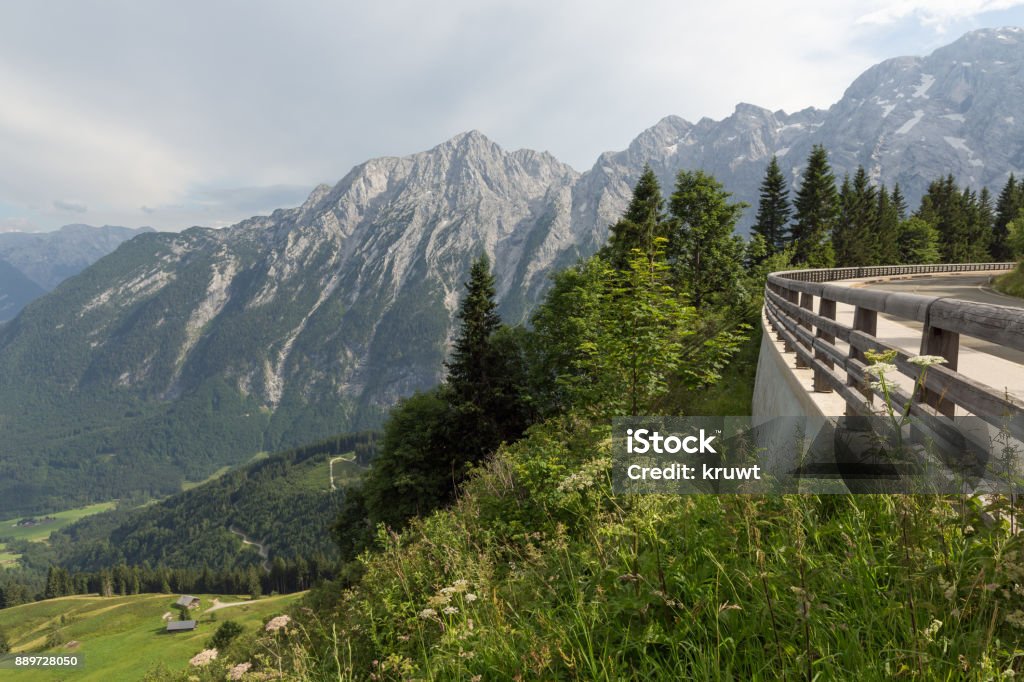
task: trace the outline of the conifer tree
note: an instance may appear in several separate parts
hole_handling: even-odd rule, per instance
[[[902,223],[907,217],[908,206],[898,183],[894,183],[893,189],[891,195],[891,202],[896,213],[899,222]]]
[[[839,191],[838,198],[839,210],[832,227],[831,240],[835,267],[848,267],[856,265],[852,251],[852,247],[854,236],[854,197],[849,175],[845,175]]]
[[[990,250],[994,229],[995,214],[990,193],[987,187],[983,187],[977,195],[976,200],[970,203],[970,217],[967,237],[968,241],[967,258],[969,262],[985,262],[990,260],[991,256]]]
[[[698,171],[682,171],[678,174],[675,190],[669,202],[672,219],[672,229],[668,242],[668,255],[673,268],[673,285],[689,294],[692,305],[699,310],[710,303],[716,297],[727,292],[732,299],[738,294],[742,272],[742,262],[745,249],[742,239],[734,234],[734,227],[746,204],[728,202],[731,195],[714,176]]]
[[[829,238],[838,212],[838,196],[835,184],[835,178],[831,170],[825,148],[815,144],[808,158],[808,162],[794,202],[795,214],[791,233],[794,250],[793,263],[817,267],[829,267],[833,264],[834,258]]]
[[[902,262],[899,248],[900,226],[901,218],[893,197],[895,192],[891,195],[883,184],[878,188],[878,200],[876,208],[875,231],[875,242],[877,246],[877,254],[876,263],[882,265],[894,265]]]
[[[610,229],[609,243],[604,249],[604,254],[616,269],[626,269],[633,249],[638,249],[650,257],[653,253],[655,238],[668,236],[664,213],[664,201],[658,180],[650,166],[646,165],[634,189],[630,203],[625,213]]]
[[[492,371],[489,361],[490,338],[501,324],[495,299],[495,280],[490,271],[490,261],[484,253],[471,266],[469,281],[465,284],[467,292],[457,316],[461,326],[450,359],[445,363],[448,370],[447,382],[449,391],[455,395],[459,401],[478,401],[484,398],[489,388]]]
[[[903,264],[927,264],[938,263],[940,259],[939,240],[939,233],[932,225],[923,219],[915,216],[907,219],[900,224],[898,238],[899,262]]]
[[[939,233],[940,251],[940,258],[942,262],[954,263],[967,262],[969,258],[968,236],[969,232],[969,219],[967,201],[969,197],[960,190],[953,176],[949,174],[944,178],[931,183],[918,211],[915,215],[934,226]]]
[[[785,249],[788,238],[788,225],[792,210],[785,178],[778,164],[777,157],[773,156],[766,170],[765,176],[761,184],[759,206],[753,232],[763,238],[767,248],[767,255],[773,255]]]
[[[1012,254],[1007,242],[1008,232],[1008,226],[1011,221],[1016,220],[1024,198],[1022,191],[1024,183],[1017,183],[1015,176],[1011,173],[997,200],[990,249],[993,260],[998,261],[1006,261],[1011,259]]]

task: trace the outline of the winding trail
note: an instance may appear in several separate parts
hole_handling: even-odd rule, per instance
[[[242,540],[243,544],[256,547],[259,554],[263,561],[261,565],[265,573],[269,574],[271,570],[269,558],[269,553],[265,545],[261,542],[252,539],[242,531],[232,525],[227,529],[232,533],[239,536]]]

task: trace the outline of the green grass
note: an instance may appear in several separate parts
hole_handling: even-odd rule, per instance
[[[993,288],[1002,293],[1018,297],[1024,298],[1024,263],[1020,263],[1016,269],[1010,272],[997,278],[993,284]]]
[[[0,611],[0,628],[6,632],[14,651],[45,651],[49,653],[81,653],[85,660],[84,668],[67,671],[18,671],[17,680],[29,682],[37,680],[101,680],[105,682],[140,679],[146,671],[160,664],[179,670],[186,667],[189,659],[203,649],[220,622],[230,619],[242,625],[247,632],[255,632],[267,618],[282,614],[302,593],[264,598],[252,603],[225,608],[212,613],[203,613],[215,595],[198,595],[204,601],[198,614],[199,625],[195,631],[172,634],[165,633],[164,613],[178,613],[173,604],[177,595],[150,594],[105,598],[94,596],[67,597],[22,605]],[[66,644],[45,649],[46,636],[56,629],[64,642],[78,641],[78,645],[69,649]],[[242,601],[247,597],[221,597],[221,602]]]
[[[183,481],[181,486],[182,492],[187,491],[209,482],[216,480],[235,467],[224,465],[202,480],[196,481]],[[265,451],[258,452],[243,465],[253,463],[269,457],[269,453]]]
[[[115,508],[116,502],[110,501],[50,514],[44,514],[34,518],[50,518],[55,519],[34,526],[24,527],[16,527],[17,522],[26,517],[21,517],[0,521],[0,537],[7,539],[24,540],[39,542],[46,541],[52,532],[63,528],[85,517]],[[0,554],[0,564],[4,560],[5,554]],[[4,545],[0,545],[1,550]]]

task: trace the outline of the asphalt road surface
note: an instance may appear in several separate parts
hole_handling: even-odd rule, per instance
[[[947,297],[964,300],[1020,308],[1024,308],[1024,299],[1006,295],[990,289],[991,275],[960,275],[955,276],[917,277],[908,279],[894,280],[865,284],[869,288],[931,296]],[[961,345],[1024,365],[1024,352],[1011,349],[970,337],[961,336]],[[921,329],[922,324],[885,316],[899,323],[917,329]]]

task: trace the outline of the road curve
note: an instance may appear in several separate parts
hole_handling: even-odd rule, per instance
[[[991,289],[991,281],[994,276],[983,274],[918,276],[880,281],[864,282],[861,286],[888,291],[953,298],[961,300],[1020,308],[1024,308],[1024,299],[1000,293]],[[970,337],[962,336],[960,345],[1023,365],[1024,365],[1024,352],[1008,348]],[[889,318],[903,325],[921,330],[922,324],[895,318]]]

